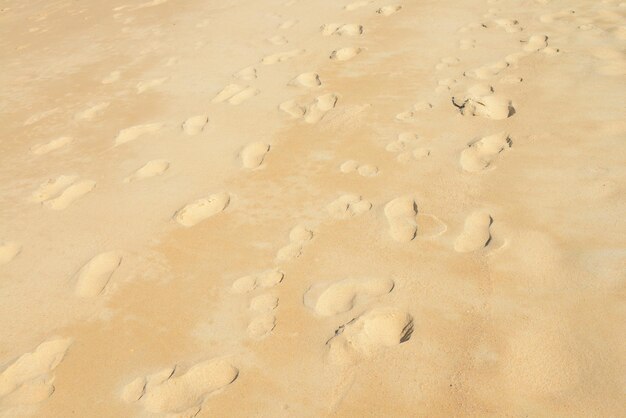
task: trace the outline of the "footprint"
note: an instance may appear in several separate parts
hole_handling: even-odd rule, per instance
[[[62,210],[66,208],[75,201],[93,190],[96,186],[96,182],[91,180],[82,180],[71,185],[63,190],[60,195],[52,199],[44,201],[43,204],[48,208],[55,210]]]
[[[338,198],[327,206],[327,210],[330,216],[336,219],[348,219],[352,217],[360,215],[368,211],[372,208],[372,204],[358,195],[346,194]]]
[[[340,171],[346,174],[356,172],[362,176],[367,177],[372,177],[378,174],[378,167],[368,164],[361,164],[354,160],[348,160],[343,163],[340,167]]]
[[[522,49],[527,52],[537,52],[542,50],[548,47],[548,37],[544,35],[532,35],[527,41],[526,40]]]
[[[123,388],[122,398],[127,402],[140,402],[147,411],[155,413],[170,413],[183,414],[178,416],[194,416],[199,412],[206,397],[212,393],[230,384],[238,378],[239,370],[226,361],[219,358],[198,363],[189,368],[185,373],[179,374],[180,368],[176,367],[170,368],[147,378],[143,377],[137,378]]]
[[[167,81],[169,77],[161,77],[163,78],[159,78],[145,81],[141,81],[136,84],[136,89],[138,94],[140,94],[148,90],[152,89],[161,85]]]
[[[488,213],[477,211],[471,214],[466,218],[464,230],[456,239],[454,245],[454,249],[458,252],[470,252],[478,250],[487,246],[491,239],[490,228],[492,221],[491,217]]]
[[[32,200],[39,203],[44,202],[58,195],[65,189],[75,182],[79,177],[75,175],[62,175],[54,179],[50,179],[44,183],[41,184],[38,189],[34,192],[32,196]]]
[[[344,7],[344,10],[349,11],[353,11],[359,8],[361,8],[368,5],[372,3],[372,1],[364,0],[360,0],[362,1],[357,1],[349,4]]]
[[[417,134],[406,132],[398,135],[398,139],[387,144],[386,149],[389,152],[398,153],[396,158],[398,162],[405,163],[415,160],[420,160],[430,155],[430,150],[426,148],[418,146],[419,138]]]
[[[194,226],[202,221],[223,211],[228,205],[230,201],[230,197],[228,193],[224,192],[213,194],[206,198],[199,199],[183,207],[174,214],[174,220],[183,226],[188,227]]]
[[[488,79],[497,75],[505,69],[509,67],[510,64],[504,60],[477,68],[476,69],[467,71],[463,73],[464,76],[479,79]]]
[[[389,16],[396,13],[401,10],[402,6],[398,5],[389,5],[380,8],[375,12],[383,16]]]
[[[301,256],[302,250],[305,244],[313,238],[313,232],[303,226],[299,225],[291,229],[289,236],[291,243],[278,250],[275,260],[276,263],[283,263],[292,260]]]
[[[329,57],[331,60],[338,61],[345,61],[349,60],[353,58],[362,52],[362,49],[357,47],[345,47],[332,51]]]
[[[475,48],[476,45],[476,41],[473,39],[461,39],[459,42],[459,49],[463,50],[467,50]]]
[[[184,121],[182,125],[182,128],[185,133],[189,135],[195,135],[199,134],[203,130],[207,123],[208,123],[209,119],[207,115],[198,115],[191,117]]]
[[[121,72],[116,70],[117,71],[113,71],[103,78],[101,82],[103,84],[110,84],[115,82],[119,80],[121,75]]]
[[[452,103],[459,111],[463,115],[480,116],[495,120],[501,120],[509,118],[515,114],[515,109],[512,104],[511,100],[504,97],[493,94],[493,89],[489,86],[489,90],[480,85],[472,87],[464,97],[460,98],[452,97]],[[483,87],[482,91],[478,90]]]
[[[275,269],[271,269],[257,274],[244,276],[234,281],[231,287],[232,291],[238,294],[248,293],[259,287],[266,288],[273,287],[282,282],[284,278],[284,274],[282,271]]]
[[[441,70],[446,69],[450,67],[456,66],[460,61],[460,59],[456,57],[445,57],[441,59],[439,63],[435,66],[436,70]]]
[[[128,183],[153,177],[161,175],[169,168],[170,163],[166,160],[160,159],[152,160],[147,163],[136,171],[130,176],[123,180],[124,183]]]
[[[244,168],[250,169],[254,169],[260,166],[264,160],[265,156],[270,149],[270,145],[266,143],[260,142],[253,142],[244,147],[241,153],[242,164]]]
[[[68,136],[64,136],[52,140],[44,144],[39,144],[32,147],[30,149],[31,152],[36,155],[43,155],[53,151],[57,150],[70,144],[73,142],[73,138]]]
[[[506,133],[500,133],[484,137],[472,143],[465,149],[461,152],[460,161],[463,170],[470,172],[477,172],[489,167],[498,154],[507,148],[511,147],[512,141]]]
[[[337,329],[334,336],[327,342],[329,359],[334,364],[351,364],[360,357],[367,357],[375,354],[385,348],[396,346],[409,340],[413,331],[413,319],[411,315],[405,312],[390,308],[376,308],[365,313]]]
[[[360,279],[350,278],[335,282],[315,284],[308,289],[304,295],[304,304],[318,314],[324,316],[330,316],[350,311],[356,306],[360,306],[371,300],[390,293],[394,287],[394,283],[392,279],[370,278]]]
[[[53,370],[62,362],[73,339],[58,338],[42,343],[31,353],[24,354],[0,374],[0,399],[6,399],[9,403],[22,404],[31,404],[40,402],[51,396],[55,390]]]
[[[269,55],[265,57],[260,62],[265,65],[270,65],[289,60],[297,56],[304,54],[305,51],[300,49],[294,49],[289,51],[275,54]]]
[[[257,312],[268,312],[272,311],[278,307],[279,298],[269,293],[265,293],[257,296],[252,299],[250,303],[250,309]]]
[[[234,105],[238,105],[259,94],[260,90],[253,87],[248,87],[243,90],[237,93],[231,97],[228,101],[229,104]]]
[[[503,29],[508,33],[514,33],[519,32],[524,30],[524,28],[520,26],[518,21],[517,20],[509,19],[498,19],[494,20],[494,22],[497,26]]]
[[[234,74],[234,77],[238,79],[249,81],[249,80],[253,80],[257,78],[257,72],[255,68],[251,66],[252,67],[247,67]]]
[[[308,73],[303,73],[298,76],[288,83],[288,85],[305,87],[309,88],[313,88],[321,86],[321,81],[318,74],[313,72],[306,72]]]
[[[122,258],[119,252],[115,251],[110,251],[98,255],[94,257],[86,264],[80,270],[77,275],[77,280],[75,290],[76,295],[83,298],[89,298],[97,296],[103,292],[111,277],[121,263]]]
[[[264,337],[270,333],[274,329],[276,325],[276,320],[275,316],[271,313],[264,313],[252,319],[248,326],[248,334],[254,338],[260,338]]]
[[[241,92],[247,88],[247,86],[242,86],[238,84],[229,84],[220,91],[212,100],[213,103],[220,103],[225,101],[229,99],[235,95]]]
[[[282,30],[288,29],[294,26],[298,23],[298,20],[288,20],[279,25],[279,27],[278,28]]]
[[[280,35],[278,35],[268,38],[268,41],[274,45],[279,46],[284,45],[288,43],[288,41],[285,37]]]
[[[301,105],[294,100],[291,100],[283,103],[278,107],[281,110],[295,118],[301,118],[308,123],[316,123],[322,120],[326,113],[335,107],[339,97],[333,93],[329,93],[317,97],[313,102],[307,105]]]
[[[252,87],[247,86],[243,86],[236,84],[230,84],[220,91],[212,101],[214,103],[220,103],[226,101],[230,104],[237,105],[256,95],[261,92],[257,89]]]
[[[151,134],[155,133],[160,130],[164,127],[164,123],[152,123],[146,124],[138,125],[123,129],[118,134],[115,140],[115,147],[125,143],[133,141],[144,135]]]
[[[15,242],[0,242],[0,266],[1,266],[10,262],[20,253],[22,249],[21,245]]]
[[[87,109],[82,111],[75,114],[75,119],[79,120],[90,121],[94,119],[102,113],[106,109],[110,106],[110,102],[101,102]]]
[[[408,111],[402,112],[396,115],[396,119],[402,121],[406,122],[415,121],[419,113],[432,109],[433,105],[428,102],[419,102],[414,104],[412,108]],[[446,89],[449,87],[445,85]]]
[[[399,197],[389,202],[385,205],[384,212],[388,222],[390,234],[395,241],[406,242],[413,240],[416,236],[417,232],[417,223],[415,218],[417,214],[417,205],[413,198],[409,197]]]
[[[363,34],[363,26],[358,24],[344,24],[328,23],[330,24],[325,24],[320,27],[323,36],[339,35],[340,36],[357,36]]]

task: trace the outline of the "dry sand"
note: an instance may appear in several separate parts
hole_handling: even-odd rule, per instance
[[[626,3],[621,0],[419,0],[382,1],[286,0],[119,0],[109,1],[3,0],[0,11],[1,100],[0,157],[0,417],[626,417],[626,108]]]

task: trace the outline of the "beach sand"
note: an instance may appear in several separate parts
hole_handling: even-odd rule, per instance
[[[626,382],[626,3],[619,0],[426,0],[372,1],[296,0],[120,0],[108,1],[4,0],[0,10],[1,86],[0,123],[0,417],[624,417]]]

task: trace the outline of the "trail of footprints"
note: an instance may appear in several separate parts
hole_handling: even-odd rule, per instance
[[[397,286],[392,279],[352,277],[312,283],[303,296],[303,304],[314,316],[336,318],[339,326],[326,342],[328,360],[335,364],[350,364],[379,351],[408,341],[413,333],[414,319],[408,312],[380,304]],[[208,396],[238,379],[239,370],[226,359],[216,358],[185,366],[174,365],[149,375],[136,377],[122,388],[121,397],[124,402],[139,405],[148,412],[192,416],[198,413]],[[248,335],[255,340],[269,336],[278,324],[276,315],[280,300],[280,285],[286,277],[280,266],[298,259],[314,237],[312,229],[299,225],[290,230],[288,243],[276,252],[274,268],[240,277],[231,284],[231,293],[247,298]],[[61,338],[44,342],[31,353],[25,354],[3,370],[0,376],[0,399],[16,403],[35,403],[48,397],[55,391],[54,374],[73,341]],[[388,201],[382,208],[389,238],[398,243],[408,243],[421,237],[432,238],[446,233],[447,225],[433,215],[421,213],[413,196],[401,196]],[[476,84],[460,94],[456,78],[440,79],[437,91],[441,93],[456,92],[451,98],[452,105],[464,116],[479,116],[498,121],[512,117],[516,111],[512,101],[496,94],[492,85]],[[77,297],[90,299],[103,294],[123,261],[122,251],[114,250],[96,254],[74,276],[74,292]],[[94,189],[97,183],[72,174],[59,176],[44,183],[33,193],[32,199],[49,209],[62,210]],[[488,170],[513,144],[508,134],[500,132],[473,140],[460,152],[459,162],[463,172],[476,173]],[[550,47],[546,35],[531,35],[520,44],[521,52],[515,52],[496,62],[463,72],[462,76],[470,79],[487,80],[518,64],[524,57],[534,53],[557,54],[559,49]],[[454,240],[453,247],[457,253],[475,253],[490,245],[493,219],[487,211],[477,210],[467,215],[462,230]],[[232,198],[228,192],[218,192],[198,199],[183,206],[172,215],[173,220],[184,228],[192,227],[226,210]],[[277,108],[294,119],[313,124],[320,122],[337,104],[340,96],[335,92],[322,94],[312,99],[294,99],[281,103]],[[226,103],[237,106],[260,94],[260,90],[249,84],[260,76],[253,64],[232,74],[238,83],[227,84],[210,101],[215,104]],[[357,194],[343,194],[326,206],[327,215],[334,220],[347,220],[374,210],[374,204]],[[419,136],[411,132],[404,132],[386,146],[387,151],[396,154],[399,162],[419,161],[431,154]],[[113,141],[116,147],[156,134],[167,126],[164,122],[149,122],[121,129]],[[261,169],[272,146],[264,142],[251,142],[238,152],[243,170]],[[328,23],[320,27],[321,36],[356,39],[365,34],[364,26],[354,23]],[[122,181],[131,183],[164,174],[171,164],[166,159],[156,159],[147,162]],[[495,19],[489,22],[461,28],[460,33],[482,28],[494,28],[511,34],[524,31],[524,27],[514,19]],[[40,156],[72,146],[74,139],[70,136],[63,136],[31,146],[32,155]],[[372,177],[380,174],[377,166],[348,159],[338,168],[341,173]],[[207,114],[198,114],[187,119],[177,126],[187,136],[201,135],[210,121]],[[305,72],[291,79],[287,84],[309,91],[323,87],[318,72]],[[295,48],[265,56],[259,62],[263,67],[278,64],[303,56],[306,50]],[[350,61],[366,50],[361,46],[335,48],[327,57],[338,63]],[[90,121],[100,116],[110,105],[109,100],[93,104],[73,116],[78,121]],[[0,266],[8,264],[21,252],[23,246],[14,242],[0,242]],[[432,103],[421,102],[396,116],[397,121],[414,123],[421,113],[432,109]],[[166,82],[169,76],[136,83],[136,93],[141,94]],[[442,57],[435,71],[454,71],[461,63],[455,56]],[[403,10],[401,5],[387,5],[374,10],[381,16],[388,17]],[[113,70],[100,81],[105,85],[115,83],[123,77],[121,70]],[[475,39],[464,38],[459,40],[458,49],[469,50],[477,47]],[[282,46],[290,43],[284,35],[276,35],[266,39],[273,45]],[[343,7],[348,12],[368,6],[372,1],[357,1]],[[153,0],[132,8],[124,6],[129,11],[161,4],[166,0]],[[501,83],[520,83],[522,78],[510,75],[499,78]],[[279,30],[288,31],[299,22],[294,19],[281,23]],[[541,17],[546,20],[560,17],[555,15]]]

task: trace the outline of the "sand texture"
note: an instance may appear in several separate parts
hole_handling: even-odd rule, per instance
[[[255,417],[268,418],[561,417],[626,417],[626,1],[614,0],[3,0],[0,8],[0,418],[128,418]]]

